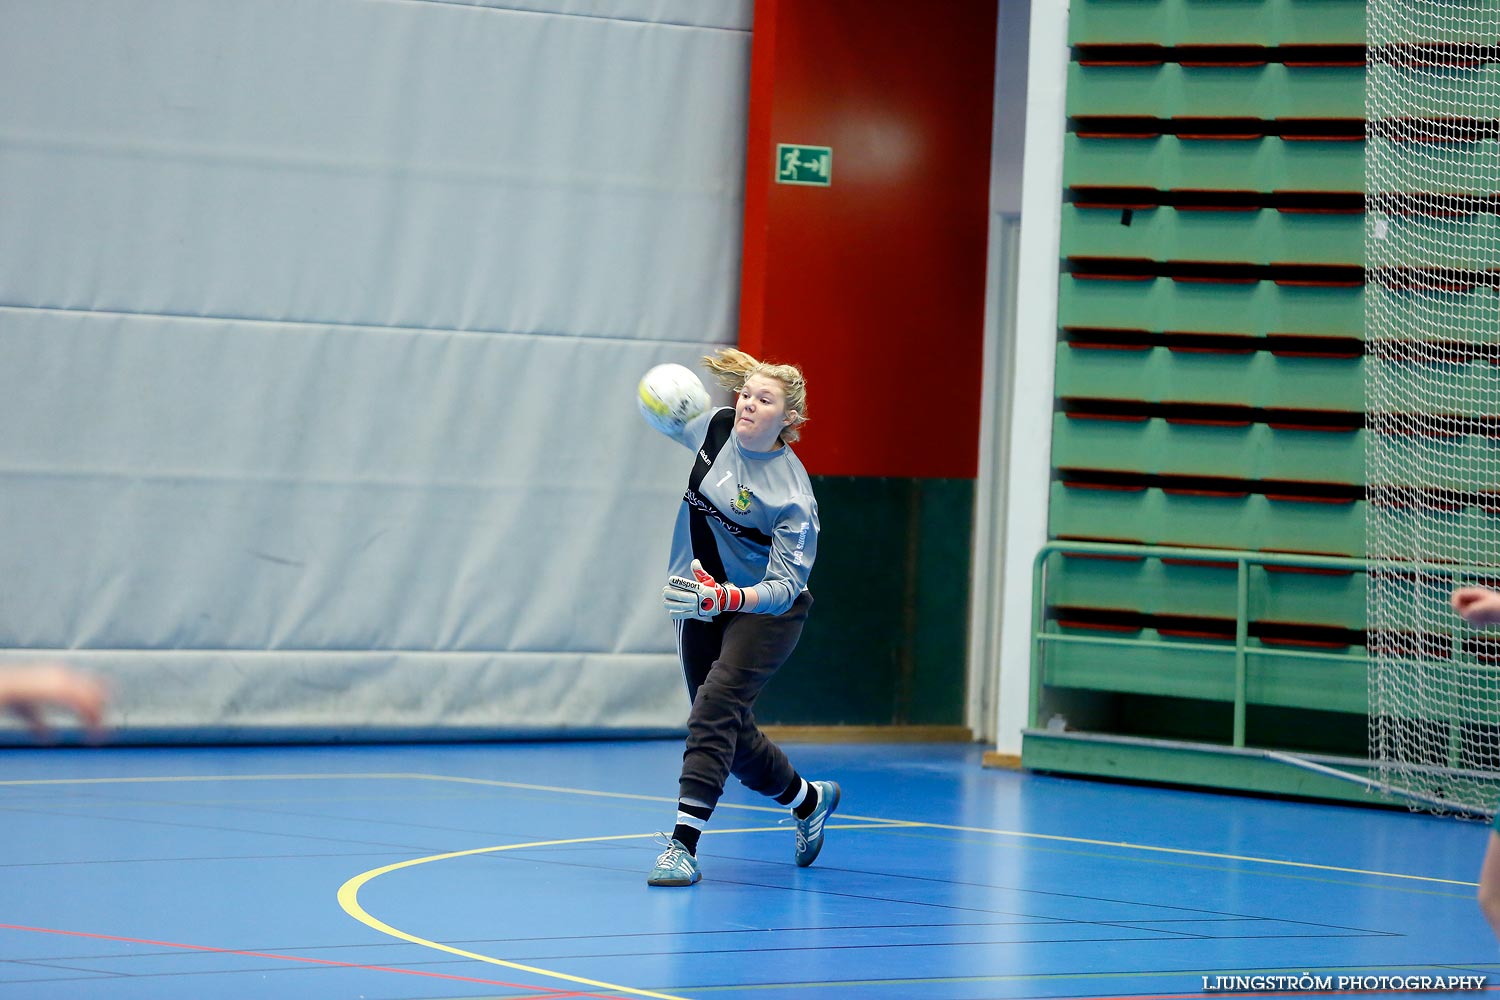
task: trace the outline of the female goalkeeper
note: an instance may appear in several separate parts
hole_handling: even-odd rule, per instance
[[[810,479],[790,447],[808,416],[804,375],[796,366],[765,363],[735,349],[722,349],[702,360],[721,385],[737,393],[734,406],[711,409],[689,421],[673,438],[696,454],[675,526],[664,603],[678,630],[677,645],[692,703],[681,773],[676,824],[646,881],[653,886],[690,886],[702,878],[696,856],[699,838],[723,792],[728,776],[790,808],[796,827],[794,858],[799,867],[812,865],[823,845],[825,822],[838,806],[840,789],[833,781],[804,781],[782,750],[757,727],[752,707],[761,690],[795,648],[813,600],[805,585],[815,556],[819,525]]]

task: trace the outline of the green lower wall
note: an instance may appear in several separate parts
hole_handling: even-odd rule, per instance
[[[966,479],[913,479],[870,477],[812,477],[820,514],[819,548],[810,583],[815,602],[799,646],[758,700],[756,712],[759,723],[783,725],[963,725],[974,483]]]

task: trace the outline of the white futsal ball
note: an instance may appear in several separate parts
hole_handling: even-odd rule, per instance
[[[653,367],[641,378],[638,388],[638,406],[645,420],[656,430],[669,435],[677,435],[686,423],[706,410],[710,404],[710,397],[700,378],[688,368],[680,364],[667,363]]]

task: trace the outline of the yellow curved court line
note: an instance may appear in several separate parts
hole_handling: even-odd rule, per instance
[[[469,959],[546,977],[560,979],[591,987],[661,1000],[686,1000],[672,995],[631,988],[503,960],[458,948],[410,934],[383,922],[366,911],[357,900],[359,890],[371,880],[387,873],[425,863],[501,851],[577,843],[646,838],[653,834],[630,834],[612,836],[577,838],[472,849],[407,860],[365,872],[346,881],[338,890],[338,900],[342,909],[355,919],[380,932],[405,941]]]
[[[479,848],[422,857],[395,863],[365,872],[346,881],[337,892],[340,907],[353,918],[382,933],[408,942],[466,958],[511,969],[597,988],[660,1000],[687,1000],[672,995],[618,985],[509,961],[461,949],[405,932],[378,919],[363,908],[357,897],[360,889],[375,878],[391,872],[428,863],[462,857],[513,850],[655,837],[656,833],[645,833],[572,838]],[[749,828],[707,831],[716,834],[780,832],[780,827]]]

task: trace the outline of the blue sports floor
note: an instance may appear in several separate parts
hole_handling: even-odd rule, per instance
[[[644,741],[430,746],[5,750],[0,756],[0,1000],[159,1000],[645,997],[708,1000],[980,1000],[992,997],[1196,997],[1220,975],[1487,975],[1500,987],[1500,951],[1472,901],[1487,827],[1397,811],[1199,793],[982,769],[979,746],[787,746],[802,774],[840,781],[844,797],[816,867],[796,869],[784,813],[735,785],[699,849],[705,881],[689,889],[648,889],[644,877],[659,849],[651,836],[671,826],[680,742]]]

